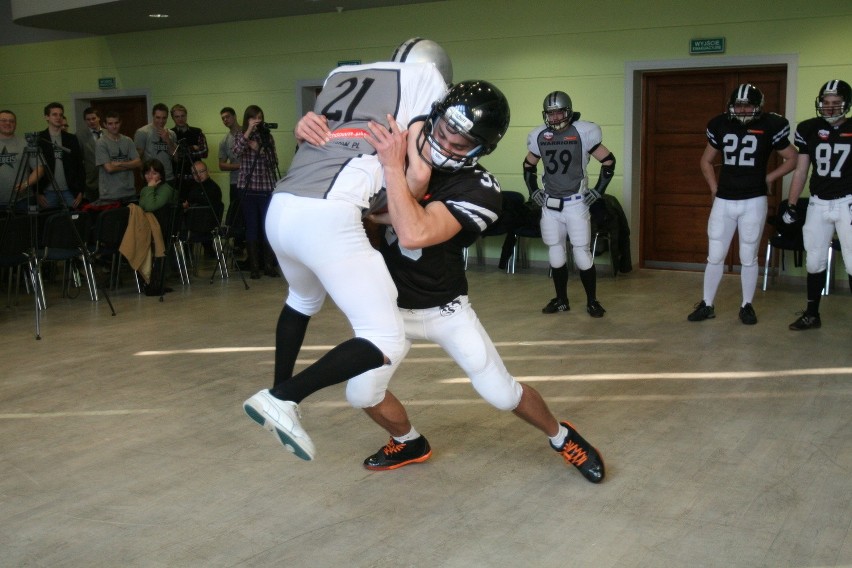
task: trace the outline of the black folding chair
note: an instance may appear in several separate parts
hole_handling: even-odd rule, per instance
[[[217,269],[223,279],[228,278],[229,274],[221,236],[222,230],[219,224],[218,216],[211,206],[191,206],[184,211],[183,226],[180,243],[183,259],[187,258],[186,251],[188,247],[190,263],[197,256],[192,249],[197,245],[205,243],[211,243],[215,252],[217,263]],[[193,262],[193,273],[197,275],[197,262]]]
[[[79,260],[83,269],[91,301],[98,301],[98,292],[93,269],[89,261],[90,249],[88,243],[92,226],[90,213],[84,212],[60,211],[48,217],[45,222],[42,245],[39,255],[39,267],[45,262],[63,263],[62,297],[67,297],[71,281],[79,288],[81,283],[74,261]]]
[[[122,255],[119,248],[127,228],[129,220],[129,208],[125,206],[106,210],[100,212],[95,223],[95,233],[94,237],[95,245],[94,255],[102,259],[108,259],[110,268],[109,289],[117,289]]]

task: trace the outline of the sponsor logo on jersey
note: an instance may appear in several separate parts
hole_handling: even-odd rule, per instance
[[[367,136],[367,131],[362,129],[348,128],[343,129],[339,129],[331,133],[330,137],[332,140],[340,138],[363,138]]]
[[[818,137],[822,140],[827,140],[829,137],[830,133],[829,131],[824,129],[820,129],[817,134]]]
[[[765,131],[763,130],[747,129],[747,133],[752,134],[761,135],[765,134]]]
[[[843,138],[848,137],[852,137],[852,132],[848,132],[850,133],[841,133],[840,132],[839,137]]]

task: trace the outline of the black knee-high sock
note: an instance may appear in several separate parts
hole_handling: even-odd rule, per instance
[[[274,397],[298,403],[311,394],[325,387],[340,383],[367,371],[379,367],[384,364],[385,356],[372,342],[362,338],[353,338],[337,346],[313,364],[290,379],[282,382],[270,390]]]
[[[589,304],[596,299],[596,270],[594,265],[588,269],[580,271],[580,278],[587,296],[587,304]]]
[[[823,272],[813,274],[808,272],[807,277],[807,304],[806,313],[813,315],[818,315],[819,313],[820,300],[823,289],[826,276],[826,271],[821,271]]]
[[[568,269],[567,264],[557,268],[552,268],[552,276],[557,299],[568,301],[567,289],[568,281]]]
[[[276,330],[275,353],[274,382],[273,386],[279,385],[282,381],[289,380],[292,376],[295,363],[304,340],[310,317],[295,310],[285,304],[278,319]]]

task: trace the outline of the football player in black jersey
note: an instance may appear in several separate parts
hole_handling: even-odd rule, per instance
[[[557,421],[536,389],[516,381],[509,373],[470,304],[462,251],[487,227],[497,220],[501,207],[500,187],[492,175],[476,163],[480,157],[492,152],[510,124],[507,98],[494,86],[484,81],[464,81],[454,86],[432,110],[417,141],[418,155],[433,168],[426,196],[419,202],[412,196],[405,178],[406,136],[390,116],[391,132],[373,122],[371,141],[384,167],[388,198],[388,212],[382,220],[391,222],[379,245],[398,290],[398,304],[405,324],[407,352],[413,338],[437,342],[467,373],[475,390],[488,402],[500,410],[509,410],[547,435],[553,448],[591,483],[600,483],[605,475],[604,464],[598,452],[566,421]],[[390,442],[364,461],[366,469],[388,470],[427,460],[432,452],[426,439],[413,428],[403,406],[386,387],[402,358],[397,358],[390,366],[378,367],[347,382],[347,399],[353,406],[363,408],[372,419],[390,433]]]
[[[767,191],[772,183],[795,169],[797,154],[789,139],[790,129],[787,119],[775,113],[763,112],[764,96],[758,88],[750,84],[740,84],[730,95],[726,112],[716,116],[709,121],[706,132],[708,142],[700,161],[701,171],[710,189],[713,203],[708,223],[709,252],[704,277],[703,298],[688,316],[689,321],[697,322],[715,317],[714,299],[724,273],[724,264],[735,230],[739,236],[739,253],[741,272],[742,301],[738,318],[746,325],[757,324],[757,318],[752,305],[759,273],[758,249],[767,215]],[[768,161],[774,149],[785,161],[767,174]],[[717,159],[721,156],[722,160],[718,180],[715,173]]]
[[[812,164],[809,187],[810,198],[803,228],[803,236],[806,253],[807,285],[807,306],[798,319],[789,325],[789,329],[799,331],[822,327],[819,309],[821,295],[826,277],[828,251],[835,231],[838,237],[852,290],[852,195],[852,124],[846,118],[852,104],[852,87],[843,80],[832,80],[822,85],[815,102],[816,117],[798,123],[795,135],[795,143],[799,151],[797,166],[792,179],[788,201],[788,209],[783,216],[783,221],[792,225],[802,213],[797,210],[797,204]]]

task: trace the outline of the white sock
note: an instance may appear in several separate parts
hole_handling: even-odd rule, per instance
[[[409,441],[414,440],[420,437],[420,435],[412,425],[411,429],[407,434],[398,437],[393,435],[393,439],[399,443],[403,443]]]
[[[567,428],[563,424],[559,423],[559,430],[555,436],[549,437],[550,443],[554,448],[561,449],[564,444],[567,437],[569,433]]]

